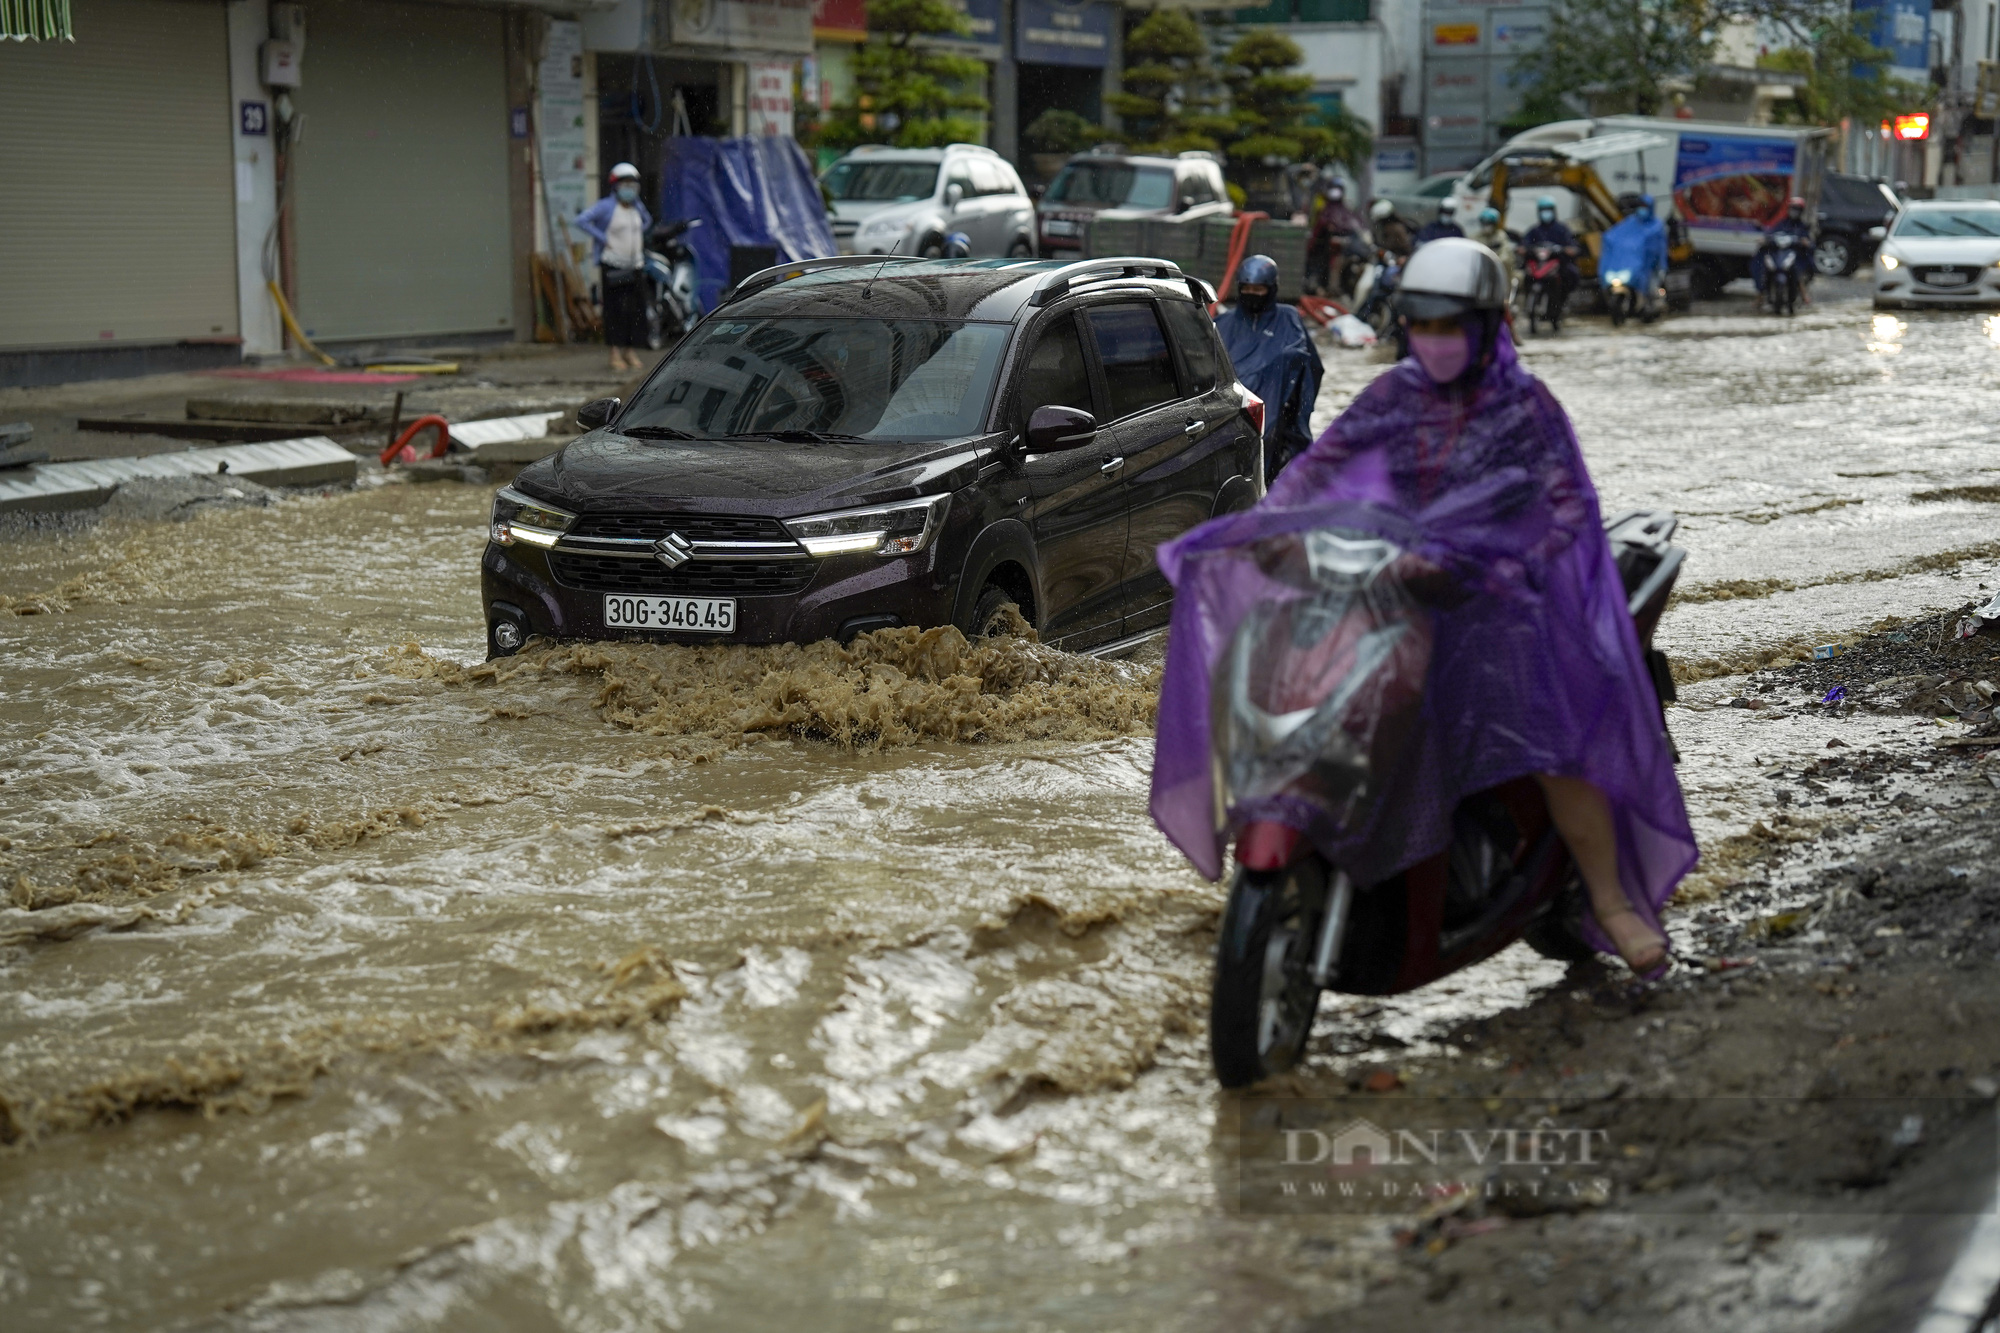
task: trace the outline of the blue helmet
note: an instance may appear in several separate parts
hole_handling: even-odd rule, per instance
[[[1237,272],[1237,285],[1250,284],[1261,285],[1275,288],[1278,281],[1278,268],[1273,258],[1263,254],[1255,254],[1242,259]]]
[[[971,244],[969,236],[963,232],[954,232],[946,237],[944,247],[945,258],[965,258],[970,256]]]
[[[1491,225],[1496,223],[1501,219],[1497,209],[1489,206],[1482,209],[1479,214],[1479,221],[1485,225]]]
[[[1640,194],[1638,208],[1650,216],[1654,212],[1655,206],[1654,198],[1650,193]]]

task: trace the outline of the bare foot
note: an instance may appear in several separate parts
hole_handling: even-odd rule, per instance
[[[1644,975],[1655,972],[1667,961],[1668,941],[1657,931],[1647,926],[1637,913],[1628,907],[1598,917],[1598,925],[1610,939],[1629,968],[1636,974]]]

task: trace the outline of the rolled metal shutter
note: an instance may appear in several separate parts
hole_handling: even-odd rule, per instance
[[[235,336],[238,332],[235,214],[225,6],[212,0],[73,0],[74,42],[0,43],[0,348],[161,343]]]
[[[311,338],[333,341],[506,331],[513,327],[504,20],[501,14],[471,8],[389,3],[378,0],[312,0],[296,104],[305,117],[294,168],[293,207],[299,318]]]

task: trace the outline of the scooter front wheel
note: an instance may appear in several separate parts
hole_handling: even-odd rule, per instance
[[[1277,872],[1237,869],[1221,924],[1210,1011],[1211,1060],[1219,1082],[1227,1088],[1245,1087],[1291,1069],[1304,1051],[1317,1007],[1319,988],[1311,979],[1311,964],[1326,900],[1326,866],[1317,856],[1310,856]]]

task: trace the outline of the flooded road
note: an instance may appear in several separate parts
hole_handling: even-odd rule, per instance
[[[1014,639],[968,650],[953,634],[886,634],[864,651],[570,647],[484,666],[476,578],[488,489],[396,484],[165,523],[0,538],[10,577],[0,623],[0,874],[14,905],[0,913],[0,1306],[10,1327],[495,1328],[1267,1328],[1358,1301],[1392,1246],[1379,1223],[1235,1217],[1223,1209],[1233,1178],[1206,1059],[1203,1013],[1219,891],[1191,873],[1145,818],[1156,666],[1073,658]],[[1704,675],[1970,598],[1995,579],[2000,468],[1985,439],[2000,406],[2000,326],[1978,314],[1884,316],[1838,304],[1791,322],[1708,315],[1617,335],[1588,326],[1526,352],[1574,415],[1607,510],[1659,504],[1682,512],[1690,568],[1661,642]],[[1362,1057],[1364,1028],[1412,1055],[1441,1052],[1452,1024],[1522,1004],[1563,973],[1522,949],[1394,1005],[1326,1000],[1309,1065],[1333,1072]],[[1747,761],[1821,743],[1807,725],[1755,744],[1700,690],[1673,717],[1698,832],[1715,842],[1753,820]],[[1323,419],[1381,367],[1332,351]]]

